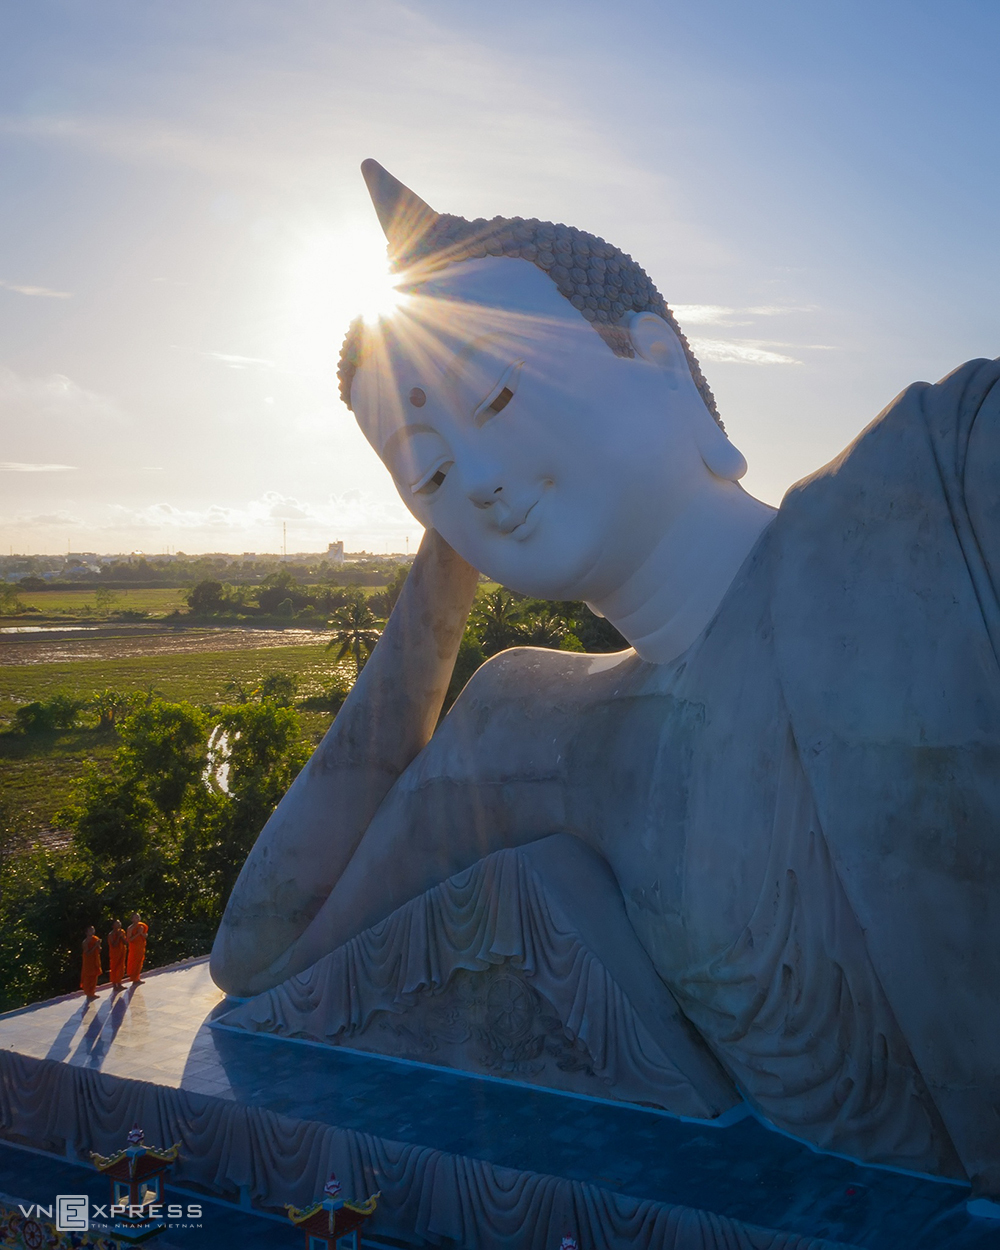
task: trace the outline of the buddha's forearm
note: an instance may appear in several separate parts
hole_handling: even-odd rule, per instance
[[[374,814],[395,781],[431,738],[447,689],[479,575],[434,532],[428,530],[385,631],[333,725],[260,834],[234,888],[213,949],[212,972],[220,986],[238,994],[252,972],[270,964],[301,934],[323,903],[350,860]]]

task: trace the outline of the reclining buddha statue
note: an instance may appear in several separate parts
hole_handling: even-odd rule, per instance
[[[500,1020],[518,1037],[519,986],[535,986],[572,1061],[609,1074],[608,1093],[709,1120],[743,1107],[802,1140],[859,1159],[970,1182],[986,1197],[1000,1190],[1000,361],[973,360],[936,384],[912,384],[834,461],[791,489],[775,510],[740,487],[747,463],[727,437],[710,389],[669,307],[637,262],[591,233],[532,219],[468,220],[436,212],[371,160],[362,167],[399,281],[399,304],[377,323],[352,325],[339,364],[342,395],[426,535],[387,628],[332,727],[261,833],[234,888],[211,958],[217,984],[251,1001],[233,1010],[235,1024],[322,1037],[317,1012],[358,1030],[381,1002],[384,1021],[462,980],[447,1016],[459,1037],[464,1013]],[[444,719],[439,717],[480,573],[531,597],[585,601],[631,644],[613,655],[514,647],[479,668]],[[476,977],[493,964],[515,969],[477,998]],[[497,1061],[501,1076],[524,1058],[512,1041]],[[390,945],[400,993],[379,982]]]

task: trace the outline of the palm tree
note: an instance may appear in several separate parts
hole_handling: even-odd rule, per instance
[[[339,646],[336,658],[338,664],[349,652],[353,655],[357,675],[359,675],[368,657],[378,641],[381,632],[377,629],[377,619],[362,594],[357,594],[332,614],[329,625],[337,631],[327,644],[327,651]]]
[[[561,643],[569,631],[567,622],[548,608],[525,620],[523,627],[523,640],[525,645],[553,649],[559,649]]]
[[[524,642],[524,631],[519,619],[521,609],[512,594],[501,586],[494,591],[484,594],[475,606],[471,614],[471,622],[479,636],[484,653],[488,658],[509,647]]]
[[[139,697],[136,693],[120,691],[108,688],[95,694],[90,701],[88,706],[99,713],[99,729],[114,729],[117,725],[137,704]]]

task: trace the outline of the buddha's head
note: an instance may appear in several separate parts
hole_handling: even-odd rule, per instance
[[[735,487],[747,464],[726,436],[710,390],[670,310],[647,276],[631,258],[591,234],[546,222],[500,219],[472,221],[436,213],[372,160],[362,167],[387,239],[401,297],[394,311],[374,324],[354,323],[345,342],[339,369],[342,396],[388,469],[406,506],[422,525],[436,529],[468,562],[509,587],[542,597],[597,600],[643,562],[698,491]]]

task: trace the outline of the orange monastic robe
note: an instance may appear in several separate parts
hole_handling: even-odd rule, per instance
[[[120,985],[124,980],[126,973],[126,966],[128,943],[124,930],[119,929],[110,931],[107,936],[109,952],[109,979],[112,985]]]
[[[102,970],[101,957],[101,941],[97,936],[93,935],[84,940],[83,949],[81,987],[90,998],[96,995],[97,981]]]
[[[143,922],[139,921],[129,927],[126,933],[128,941],[127,975],[134,982],[139,981],[145,957],[146,939],[148,932],[148,925]]]

